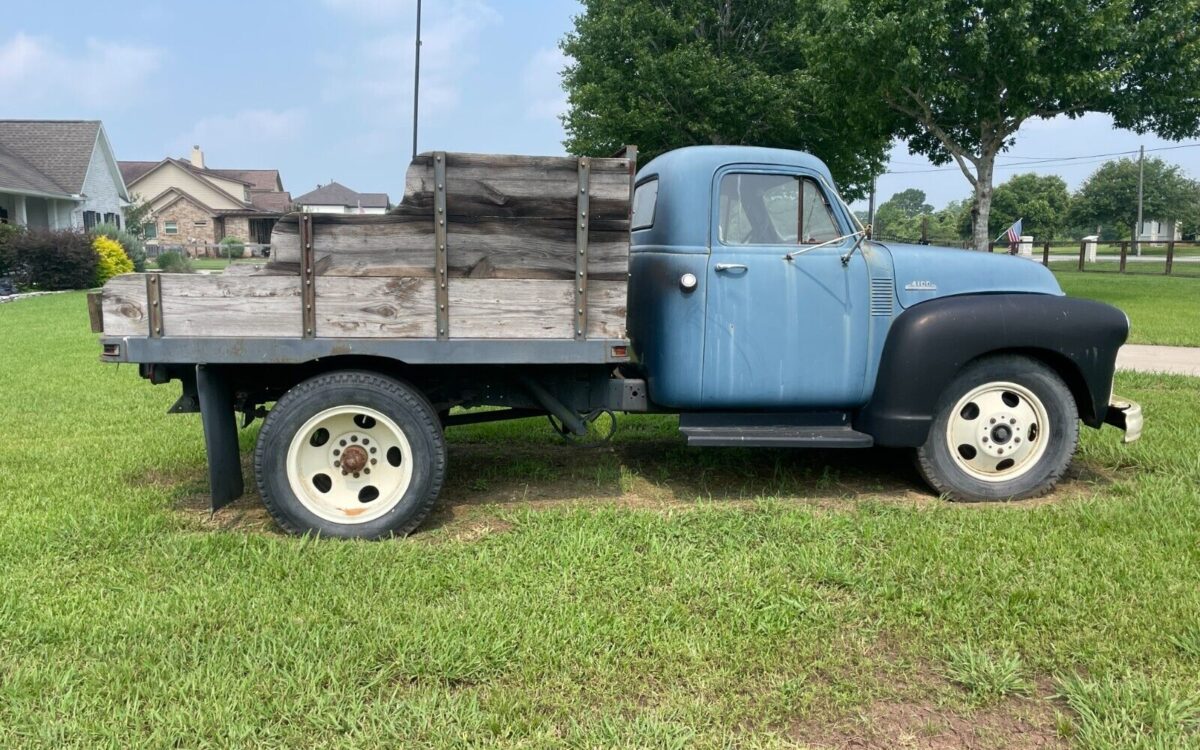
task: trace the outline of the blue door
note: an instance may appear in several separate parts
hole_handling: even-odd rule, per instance
[[[708,261],[702,396],[705,409],[794,409],[851,408],[862,404],[868,345],[869,304],[868,271],[861,252],[853,254],[845,266],[841,258],[853,247],[854,239],[832,241],[851,233],[849,220],[816,174],[747,166],[727,168],[715,176],[710,257]]]

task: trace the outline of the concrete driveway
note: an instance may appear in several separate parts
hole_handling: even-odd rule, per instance
[[[1118,369],[1142,372],[1178,374],[1200,377],[1200,348],[1126,344],[1118,353],[1117,362]]]

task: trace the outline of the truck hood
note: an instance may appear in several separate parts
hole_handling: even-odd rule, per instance
[[[1053,274],[1041,264],[1026,258],[1002,254],[993,254],[961,249],[894,243],[876,243],[884,246],[892,255],[898,300],[901,306],[906,308],[935,298],[967,294],[992,293],[1032,293],[1062,295],[1062,290]]]

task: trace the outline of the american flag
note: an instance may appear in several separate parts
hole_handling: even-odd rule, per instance
[[[1019,244],[1022,231],[1022,226],[1023,218],[1018,220],[1007,230],[1006,235],[1007,239],[1010,245],[1015,245]]]

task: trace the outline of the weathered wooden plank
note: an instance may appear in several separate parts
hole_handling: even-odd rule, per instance
[[[574,338],[573,309],[575,298],[573,282],[527,279],[457,279],[450,286],[450,317],[452,338]],[[623,337],[625,326],[625,284],[621,282],[593,282],[589,302],[588,337]]]
[[[573,218],[575,206],[577,157],[537,157],[449,153],[447,157],[447,213],[451,216]],[[629,160],[620,158],[591,159],[593,172],[591,194],[592,214],[595,219],[624,219],[628,217],[630,197]],[[417,155],[407,171],[405,193],[397,213],[421,211],[427,215],[434,204],[435,181],[430,154]]]
[[[574,297],[572,281],[516,279],[466,279],[455,279],[450,286],[450,326],[454,338],[510,338],[517,339],[540,338],[573,338],[571,309]]]
[[[576,230],[572,220],[461,219],[448,222],[448,261],[450,277],[571,279],[575,276]],[[340,217],[336,220],[320,219],[313,224],[318,275],[425,276],[432,274],[434,238],[432,217],[392,216]],[[611,222],[597,221],[589,226],[589,277],[616,281],[624,279],[628,266],[629,240],[626,221]],[[295,220],[288,216],[276,224],[272,237],[271,271],[298,269],[300,245]]]
[[[161,279],[164,336],[223,337],[299,337],[302,332],[300,277],[272,277],[187,274],[163,274]]]
[[[589,282],[588,309],[588,323],[587,334],[588,338],[626,338],[627,282],[599,281]]]
[[[436,336],[434,308],[435,287],[432,279],[408,278],[370,278],[318,277],[316,281],[317,315],[317,337],[362,337],[431,338]]]
[[[110,336],[148,336],[149,317],[147,309],[146,288],[144,274],[123,274],[109,280],[103,287],[102,308],[104,334]]]
[[[163,274],[161,278],[164,336],[229,337],[301,337],[299,276],[278,276]],[[451,283],[449,308],[452,338],[572,338],[573,283],[569,281],[526,279],[483,279],[461,278]],[[317,337],[435,338],[434,281],[426,278],[320,277],[316,279]],[[111,279],[104,288],[103,306],[106,335],[148,336],[144,274],[129,274]],[[626,294],[624,282],[591,281],[589,288],[588,337],[624,338]]]

